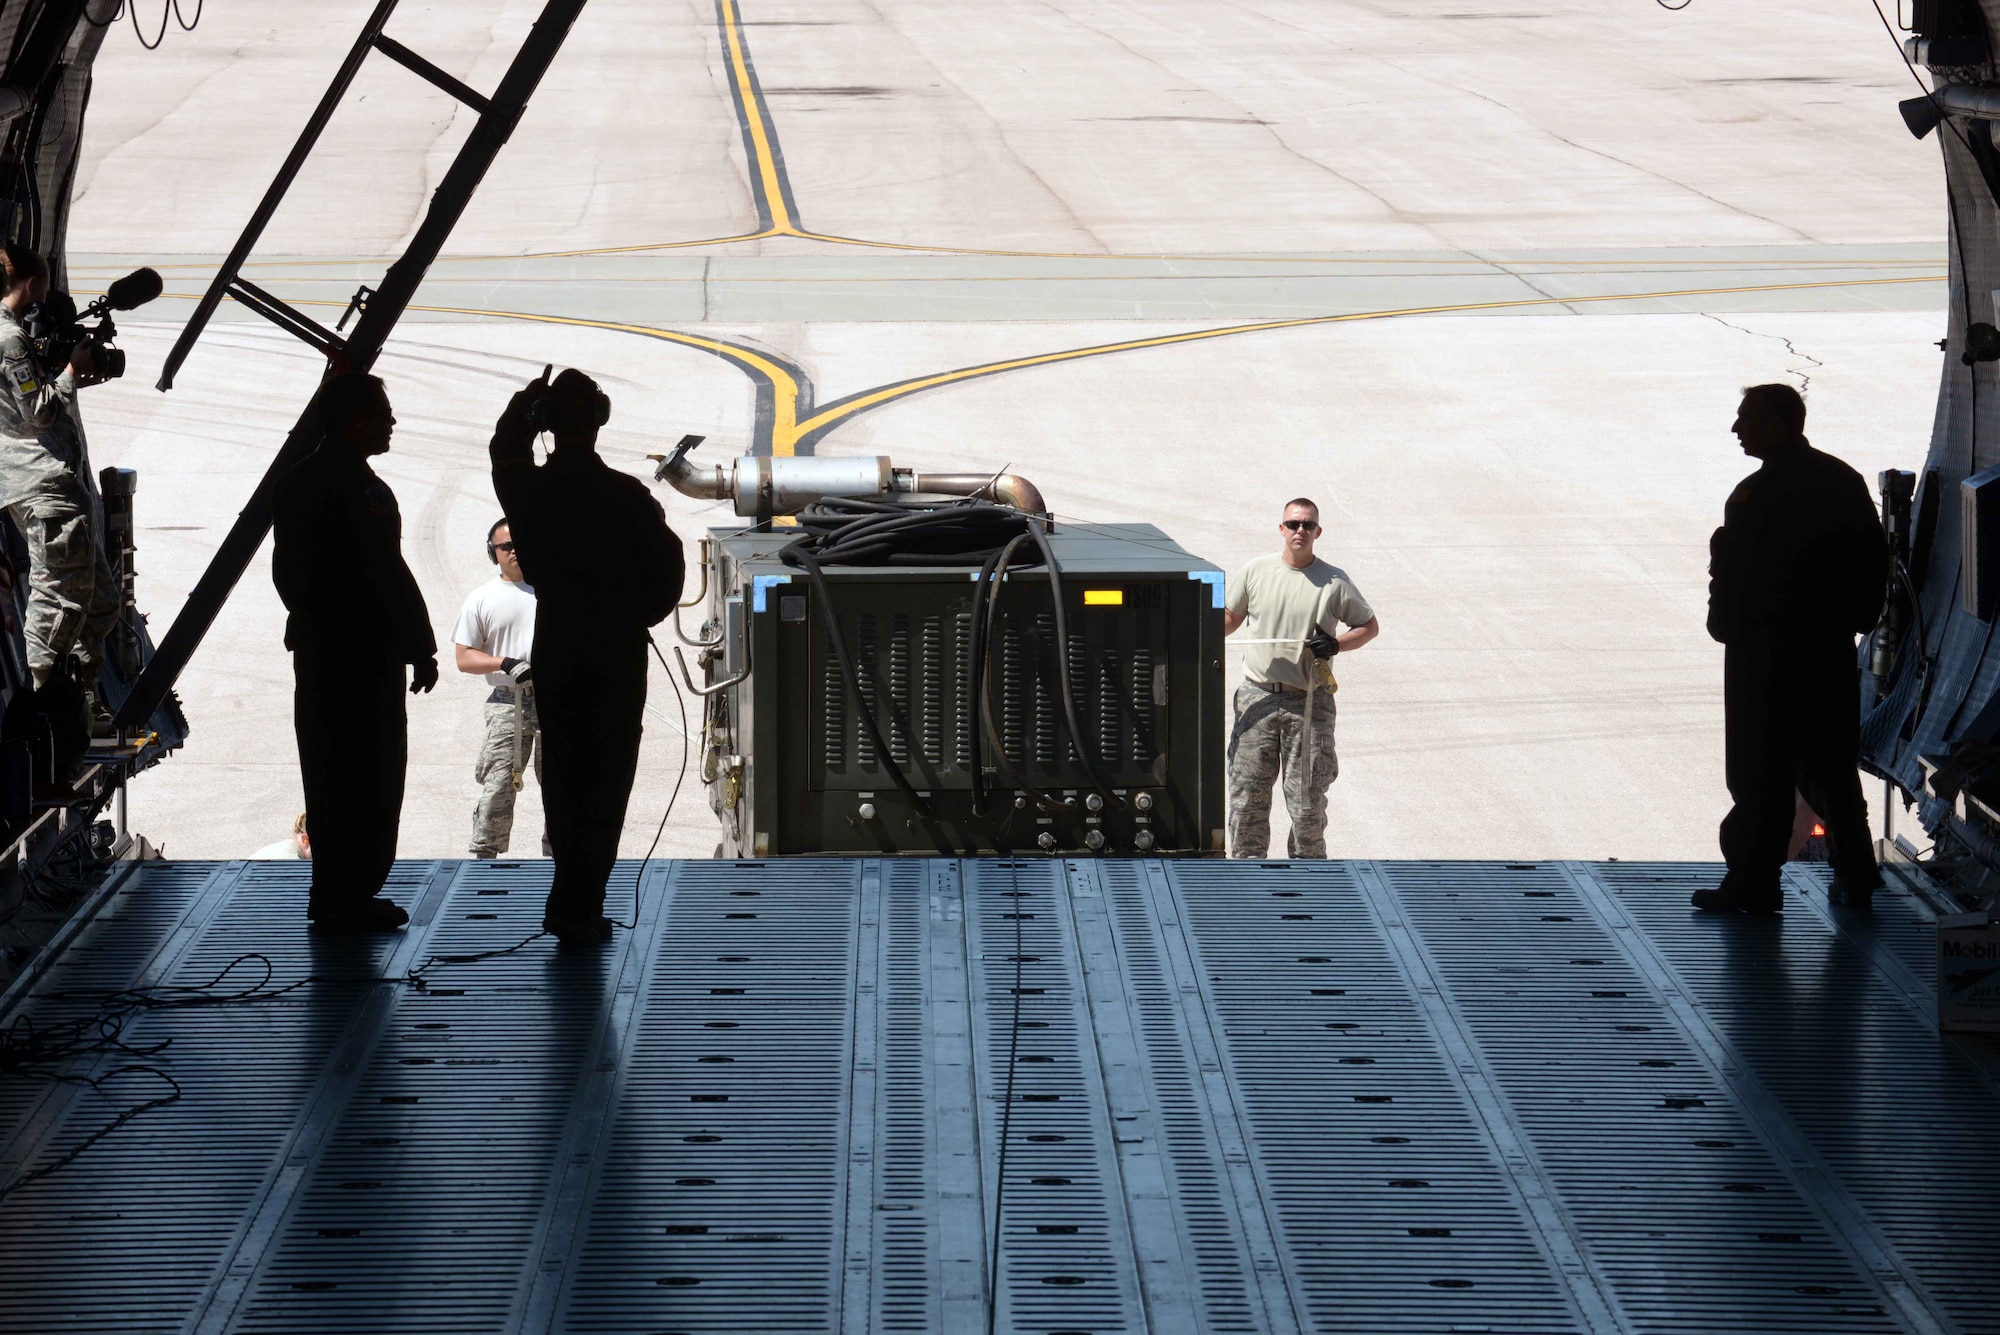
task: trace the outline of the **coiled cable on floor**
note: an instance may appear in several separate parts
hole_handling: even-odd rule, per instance
[[[690,748],[684,694],[657,645],[648,634],[647,643],[675,692],[681,720],[680,733],[683,740],[681,764],[670,798],[664,809],[651,842],[635,874],[633,916],[630,923],[613,918],[613,924],[629,932],[636,931],[639,919],[643,878],[663,836],[665,827],[678,801],[690,761]],[[428,984],[423,975],[437,966],[474,963],[515,953],[548,935],[547,931],[539,931],[511,945],[482,952],[448,955],[432,955],[404,975],[402,981],[421,991],[427,990]]]
[[[107,1085],[126,1076],[142,1075],[163,1082],[168,1091],[124,1109],[50,1163],[22,1173],[0,1186],[0,1199],[67,1166],[108,1135],[145,1112],[179,1100],[182,1086],[153,1060],[172,1046],[172,1038],[143,1046],[126,1041],[125,1030],[135,1019],[151,1011],[254,1003],[279,998],[318,980],[311,976],[281,987],[272,987],[275,968],[268,956],[251,951],[229,962],[208,982],[194,986],[158,984],[104,993],[89,992],[43,994],[43,1000],[96,999],[96,1009],[87,1015],[40,1026],[24,1014],[0,1031],[0,1076],[16,1076],[107,1092]],[[109,1055],[133,1059],[94,1076],[70,1072],[62,1068],[77,1060]],[[253,962],[263,967],[261,979],[230,991],[217,991],[240,967]]]
[[[1026,958],[1021,901],[1025,896],[1019,887],[1018,862],[1010,858],[1005,863],[1009,873],[1008,918],[1013,922],[1013,981],[1010,992],[1006,1066],[1002,1083],[999,1137],[996,1159],[993,1221],[989,1233],[986,1292],[987,1306],[986,1335],[997,1335],[1002,1247],[1009,1152],[1013,1136],[1013,1115],[1016,1099],[1016,1073],[1019,1065]]]

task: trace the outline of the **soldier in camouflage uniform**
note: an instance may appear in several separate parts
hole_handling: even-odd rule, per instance
[[[1253,622],[1253,637],[1245,643],[1244,680],[1236,693],[1234,722],[1228,746],[1230,854],[1238,858],[1262,858],[1268,855],[1272,787],[1280,783],[1292,824],[1287,853],[1294,858],[1325,858],[1326,792],[1338,774],[1331,658],[1366,644],[1379,633],[1379,620],[1346,574],[1312,554],[1320,529],[1318,507],[1303,497],[1288,503],[1280,524],[1281,551],[1252,561],[1230,582],[1224,620],[1226,635]]]
[[[91,344],[79,343],[68,365],[52,375],[40,362],[23,324],[24,313],[45,295],[49,272],[39,254],[10,243],[0,250],[7,290],[0,300],[0,500],[27,542],[30,558],[30,599],[24,632],[33,686],[40,690],[72,654],[80,683],[87,689],[95,684],[106,634],[115,626],[120,610],[119,593],[96,535],[91,498],[81,474],[85,461],[81,432],[71,411],[79,377],[92,373]]]
[[[473,812],[473,833],[468,855],[476,859],[495,859],[509,850],[517,798],[530,767],[540,783],[543,767],[538,713],[530,685],[511,690],[495,687],[484,706],[484,735],[473,775],[482,789]],[[542,838],[542,857],[553,855],[545,832]]]
[[[464,605],[453,632],[456,664],[461,673],[484,676],[492,690],[484,706],[484,735],[474,772],[482,791],[474,809],[470,857],[491,860],[509,849],[517,796],[531,765],[539,784],[544,766],[530,655],[532,650],[536,605],[535,589],[524,580],[510,529],[504,517],[488,528],[486,556],[498,568],[497,577],[475,590]],[[544,857],[552,853],[546,832],[541,843]]]
[[[1235,719],[1228,752],[1229,841],[1233,856],[1261,858],[1269,854],[1272,789],[1278,785],[1292,823],[1287,847],[1289,857],[1324,857],[1328,789],[1337,776],[1334,693],[1321,685],[1313,689],[1308,724],[1302,692],[1290,692],[1247,681],[1239,685],[1234,702]],[[1309,727],[1312,739],[1310,764],[1301,749]]]

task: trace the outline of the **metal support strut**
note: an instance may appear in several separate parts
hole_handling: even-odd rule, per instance
[[[449,236],[562,45],[587,0],[549,0],[491,97],[482,97],[382,33],[398,0],[380,0],[291,152],[168,357],[158,387],[165,391],[224,296],[233,296],[318,349],[343,370],[368,371]],[[446,90],[479,113],[479,121],[439,185],[407,250],[389,269],[359,312],[352,334],[344,339],[238,275],[371,49],[377,50]],[[120,727],[134,727],[146,721],[171,689],[270,530],[272,494],[278,479],[321,442],[322,431],[308,404],[116,716]]]

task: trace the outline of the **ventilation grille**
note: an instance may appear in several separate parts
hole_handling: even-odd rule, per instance
[[[839,623],[855,668],[859,693],[890,756],[919,789],[967,789],[979,713],[971,692],[972,626],[969,611],[916,609],[906,612],[842,612]],[[1091,762],[1115,785],[1149,784],[1164,740],[1158,725],[1167,652],[1163,611],[1126,606],[1114,611],[1072,608],[1069,615],[1069,678],[1081,734]],[[990,707],[1007,762],[1029,782],[1043,788],[1086,787],[1092,780],[1067,726],[1054,615],[1028,606],[1002,615],[987,666]],[[815,633],[809,711],[810,754],[821,764],[811,786],[817,789],[869,789],[889,781],[822,624]],[[987,775],[1005,783],[990,740],[981,731],[979,750]]]

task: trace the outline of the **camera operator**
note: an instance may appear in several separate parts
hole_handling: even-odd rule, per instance
[[[93,343],[78,341],[63,368],[42,365],[23,319],[47,295],[48,267],[40,254],[10,242],[0,249],[6,291],[0,298],[0,500],[28,543],[30,594],[24,635],[33,685],[39,694],[55,682],[72,707],[88,715],[105,713],[85,696],[94,689],[106,636],[121,612],[118,591],[95,533],[90,495],[81,475],[86,467],[82,437],[71,407],[79,380],[95,373]]]
[[[606,883],[615,862],[638,756],[647,681],[647,630],[665,618],[679,599],[684,573],[680,542],[666,524],[663,510],[640,480],[609,468],[595,453],[599,428],[609,419],[610,400],[590,377],[570,368],[550,383],[548,370],[511,398],[491,441],[492,475],[523,575],[537,593],[531,655],[544,746],[543,797],[555,872],[542,926],[565,946],[592,946],[611,938],[612,921],[602,915]],[[534,465],[533,441],[544,430],[554,439],[546,464]]]

